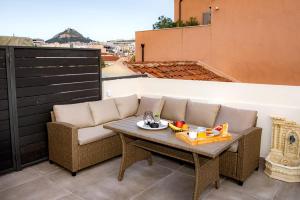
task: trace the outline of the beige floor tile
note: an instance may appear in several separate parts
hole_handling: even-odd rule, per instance
[[[63,196],[70,194],[71,193],[59,187],[52,183],[48,180],[45,178],[41,177],[37,179],[23,184],[6,190],[2,192],[0,192],[0,196],[2,200],[21,200],[19,199],[26,200],[45,200],[56,199]]]
[[[178,160],[167,158],[163,158],[165,159],[162,159],[156,163],[164,167],[174,170],[176,170],[183,166],[183,162]]]
[[[163,179],[158,183],[149,188],[141,193],[132,198],[134,199],[132,200],[156,200],[160,199],[165,200],[169,199],[172,200],[179,200],[192,199],[194,190],[195,178],[192,176],[179,172],[173,172],[172,174]],[[211,191],[216,190],[211,186],[210,186],[201,194],[200,198],[203,198],[208,195]]]
[[[119,182],[117,179],[118,172],[112,175],[99,177],[99,182],[95,183],[85,186],[72,192],[86,199],[92,199],[90,200],[97,199],[105,200],[116,199],[128,199],[137,193],[141,191],[158,181],[172,172],[171,170],[157,165],[149,166],[146,167],[136,164],[129,168],[125,171],[125,175],[123,181]]]
[[[243,186],[239,186],[236,182],[229,180],[224,181],[222,185],[223,187],[227,187],[241,193],[246,193],[258,199],[273,199],[276,193],[279,189],[280,188],[282,183],[279,181],[272,179],[264,174],[262,171],[256,171],[245,181]]]
[[[37,170],[41,175],[46,175],[60,170],[64,170],[62,168],[55,164],[50,164],[49,161],[46,161],[35,165],[31,167],[33,170]]]
[[[117,179],[121,159],[119,157],[96,165],[79,172],[76,177],[72,177],[69,171],[55,165],[51,165],[47,162],[26,168],[21,171],[0,176],[0,199],[8,200],[15,199],[33,199],[80,200],[99,199],[103,200],[114,199],[121,200],[125,199],[146,200],[161,200],[191,199],[194,189],[194,169],[193,165],[185,164],[183,165],[175,160],[153,155],[154,164],[149,167],[146,161],[140,161],[130,167],[125,173],[124,180],[120,182]],[[216,190],[213,186],[209,186],[201,195],[201,199],[211,200],[215,199],[238,200],[264,200],[268,199],[283,200],[290,200],[299,199],[300,183],[286,183],[270,178],[264,174],[260,169],[247,179],[242,187],[229,179],[221,178],[221,184],[220,189]]]
[[[180,171],[179,172],[192,176],[195,176],[195,170],[193,165],[191,164],[185,164],[176,171]],[[226,178],[222,176],[220,178],[220,183],[223,183],[221,182],[225,181]]]
[[[188,175],[195,176],[195,170],[194,165],[190,164],[184,164],[183,166],[178,169],[178,171],[179,171]]]
[[[274,200],[299,200],[300,198],[300,183],[283,183],[281,188],[280,188],[275,196]]]
[[[183,162],[174,159],[159,155],[160,154],[153,154],[152,157],[154,166],[155,165],[160,165],[160,166],[168,168],[172,170],[176,170],[183,166]],[[145,160],[137,162],[137,164],[142,164],[140,165],[147,166],[148,164],[149,163]]]
[[[2,191],[9,188],[20,185],[27,182],[35,179],[40,177],[40,174],[35,170],[34,170],[30,167],[23,169],[22,171],[14,172],[0,176],[0,191]]]
[[[58,200],[84,200],[84,199],[76,195],[72,194],[68,195],[67,195],[57,199]]]
[[[222,187],[222,185],[219,189],[212,191],[206,196],[202,199],[205,200],[257,200],[257,199],[245,193],[238,192],[235,190],[231,188],[227,187]]]
[[[92,167],[83,170],[77,173],[77,176],[73,177],[70,173],[69,171],[65,170],[58,171],[48,175],[47,178],[54,183],[58,185],[71,191],[73,191],[94,183],[98,181],[104,176],[115,176],[119,169],[120,162],[120,158],[116,158],[102,163],[100,163]]]

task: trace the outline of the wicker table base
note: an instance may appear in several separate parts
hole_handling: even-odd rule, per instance
[[[194,200],[198,200],[201,192],[210,184],[214,183],[216,188],[219,189],[219,157],[213,158],[205,158],[200,155],[196,153],[181,150],[167,146],[145,140],[143,140],[120,133],[119,133],[121,138],[123,151],[121,164],[119,174],[118,180],[122,181],[126,169],[136,162],[142,160],[148,160],[150,166],[152,162],[151,152],[155,152],[191,163],[195,164],[195,187],[193,197]]]

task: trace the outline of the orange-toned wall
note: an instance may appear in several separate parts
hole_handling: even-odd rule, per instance
[[[136,61],[141,61],[141,44],[145,42],[144,57],[145,61],[169,61],[196,60],[202,60],[208,62],[210,50],[206,48],[210,46],[210,40],[205,39],[210,37],[210,26],[196,26],[198,27],[183,28],[179,28],[165,29],[152,31],[136,32]],[[197,37],[194,36],[197,35]]]
[[[199,60],[204,62],[222,72],[243,82],[296,85],[300,85],[300,1],[292,0],[226,0],[213,0],[211,5],[212,7],[212,24],[209,26],[201,26],[190,28],[181,28],[153,31],[136,32],[136,57],[137,61],[141,61],[141,51],[140,44],[145,42],[145,61],[195,60]],[[219,7],[219,10],[215,10],[214,7]]]
[[[181,4],[181,20],[185,22],[186,21],[190,19],[190,17],[196,17],[199,23],[202,24],[203,20],[202,14],[205,12],[209,11],[209,8],[211,0],[183,0]],[[179,18],[179,4],[180,0],[174,0],[174,19],[176,22]]]

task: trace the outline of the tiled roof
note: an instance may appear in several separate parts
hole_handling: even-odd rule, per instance
[[[102,54],[101,57],[104,61],[116,61],[120,58],[119,57],[114,55],[108,54]]]
[[[128,67],[128,68],[137,73],[143,74],[147,74],[154,77],[161,78],[177,79],[192,80],[220,81],[231,82],[232,82],[230,79],[220,76],[197,63],[198,62],[188,62],[186,61],[182,62],[179,61],[175,62],[156,62],[134,63],[127,63]]]

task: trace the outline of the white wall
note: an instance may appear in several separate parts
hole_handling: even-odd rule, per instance
[[[106,81],[103,82],[102,87],[102,93],[103,99],[111,98],[115,97],[126,96],[134,94],[139,94],[139,89],[138,84],[140,80],[138,79],[140,78],[134,78],[132,79],[121,79]]]
[[[106,91],[110,90],[113,96],[124,96],[136,93],[140,96],[171,96],[176,97],[189,98],[199,102],[218,103],[234,107],[257,110],[258,112],[258,126],[263,128],[261,151],[261,156],[266,157],[270,149],[272,129],[270,116],[280,116],[300,123],[300,86],[294,86],[265,85],[257,84],[232,83],[218,82],[198,81],[166,79],[146,78],[139,78],[137,79],[124,79],[104,82],[104,91],[103,96],[105,97]]]

